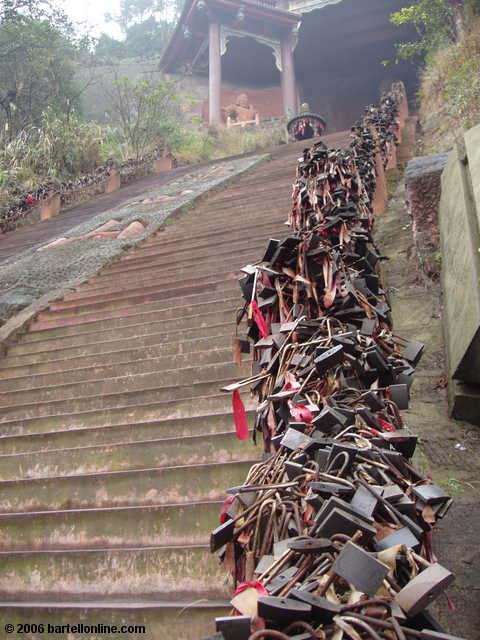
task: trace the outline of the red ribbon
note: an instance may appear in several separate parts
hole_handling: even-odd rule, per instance
[[[377,418],[378,421],[383,430],[389,432],[395,432],[396,430],[394,426],[391,423],[384,420],[380,418]]]
[[[258,592],[260,597],[267,597],[269,594],[263,584],[258,581],[253,581],[249,582],[244,582],[239,585],[234,593],[234,597],[242,593],[249,588],[255,588]]]
[[[313,417],[311,412],[306,406],[302,405],[295,405],[292,403],[290,403],[290,415],[294,418],[295,422],[304,422],[308,424],[312,424],[312,419]]]
[[[254,319],[263,338],[266,338],[269,334],[266,322],[262,315],[257,303],[254,299],[251,304],[252,310],[252,314]]]
[[[239,391],[235,390],[232,397],[232,403],[235,427],[236,427],[236,433],[239,440],[244,440],[248,439],[248,425],[245,408],[240,396]]]
[[[230,495],[232,496],[228,496],[223,505],[220,516],[220,524],[224,524],[226,522],[227,518],[227,512],[229,508],[235,499],[236,495]]]

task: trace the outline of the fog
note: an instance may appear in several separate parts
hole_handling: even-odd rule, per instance
[[[80,26],[82,31],[86,31],[92,36],[97,37],[103,32],[117,39],[122,39],[122,34],[120,28],[113,22],[107,22],[104,17],[107,12],[114,15],[119,12],[119,8],[120,0],[63,0],[63,8],[72,20]]]

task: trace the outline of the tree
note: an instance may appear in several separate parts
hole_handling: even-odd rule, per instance
[[[105,16],[107,20],[116,22],[120,27],[125,37],[123,50],[113,44],[120,41],[109,42],[108,50],[97,48],[97,55],[114,58],[117,52],[117,59],[124,57],[144,58],[160,54],[163,49],[174,26],[180,14],[184,0],[120,0],[120,12],[116,17],[109,14]],[[102,44],[107,44],[105,39]]]
[[[25,0],[2,0],[0,7],[0,122],[5,138],[10,139],[28,125],[40,126],[43,111],[49,106],[57,113],[70,113],[78,104],[78,98],[83,89],[74,79],[75,64],[89,55],[90,42],[88,38],[78,37],[68,19],[62,11],[46,2],[29,2]]]
[[[480,15],[480,0],[418,0],[392,14],[391,22],[397,26],[409,24],[413,25],[419,35],[419,40],[415,42],[405,42],[397,45],[398,57],[404,59],[427,58],[437,50],[441,45],[452,43],[463,36],[465,31],[474,18]]]
[[[449,0],[417,0],[411,4],[392,14],[391,21],[394,25],[399,26],[410,24],[414,26],[419,36],[418,40],[414,42],[405,42],[397,45],[398,57],[402,59],[413,59],[427,56],[444,43],[455,41],[457,32],[455,16],[453,9],[453,3]]]
[[[109,96],[113,110],[117,118],[124,137],[137,158],[153,148],[168,142],[172,143],[180,134],[179,124],[181,120],[180,98],[174,82],[163,80],[151,83],[145,80],[135,82],[126,77],[118,78],[118,70],[112,69],[115,80]]]

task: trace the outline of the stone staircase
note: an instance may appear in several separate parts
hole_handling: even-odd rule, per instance
[[[42,312],[0,361],[0,629],[9,624],[145,625],[146,634],[129,630],[114,637],[159,639],[198,640],[212,630],[213,617],[226,614],[231,587],[224,570],[208,550],[209,532],[217,525],[226,487],[241,483],[250,465],[262,455],[251,443],[236,440],[229,397],[218,389],[250,370],[247,362],[240,368],[231,361],[235,311],[240,305],[237,270],[246,263],[260,258],[267,239],[288,233],[282,225],[288,212],[296,160],[304,144],[284,147],[272,161],[247,174],[221,192],[212,195],[85,284]],[[73,636],[92,639],[113,637],[101,630]],[[332,147],[345,143],[348,134],[336,134],[327,140]],[[44,637],[31,626],[28,638]],[[66,630],[47,637],[68,638]],[[246,394],[245,403],[250,413],[254,405]]]

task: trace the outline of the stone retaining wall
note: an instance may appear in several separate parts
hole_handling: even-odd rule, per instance
[[[440,267],[437,257],[440,246],[440,236],[438,218],[438,213],[441,191],[441,176],[448,160],[448,154],[444,153],[435,155],[415,158],[408,163],[405,174],[406,196],[407,209],[412,219],[415,248],[419,263],[427,276],[434,277],[438,275]]]
[[[13,215],[3,211],[0,222],[0,231],[11,231],[20,226],[31,224],[56,216],[64,210],[98,196],[114,192],[123,185],[128,184],[146,176],[171,169],[174,165],[173,159],[156,151],[151,153],[147,157],[137,160],[129,160],[122,163],[112,161],[103,167],[99,167],[91,174],[78,178],[75,183],[48,185],[42,185],[36,190],[45,194],[33,200],[33,204],[29,207],[23,202],[26,198],[22,199],[17,205],[18,209]]]
[[[480,424],[480,198],[480,126],[476,126],[458,139],[441,178],[441,196],[439,214],[442,267],[441,279],[444,298],[444,311],[443,318],[449,381],[449,404],[453,417]]]

